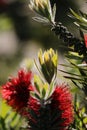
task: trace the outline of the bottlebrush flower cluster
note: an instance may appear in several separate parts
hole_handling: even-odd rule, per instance
[[[31,72],[27,72],[22,69],[20,71],[19,69],[18,76],[16,77],[14,77],[9,80],[11,81],[9,81],[4,85],[2,87],[2,95],[3,99],[5,99],[9,105],[13,107],[13,108],[19,112],[27,106],[27,103],[30,96],[30,91],[32,88],[31,82],[32,76],[32,72],[30,71]]]
[[[36,76],[34,76],[34,79],[32,75],[35,75],[30,71],[25,71],[24,69],[20,69],[18,73],[18,76],[16,77],[11,78],[6,84],[2,86],[2,96],[5,100],[7,103],[9,105],[23,116],[23,113],[26,113],[25,117],[27,117],[29,124],[28,129],[31,130],[54,130],[52,129],[59,130],[68,130],[68,129],[70,125],[73,121],[73,110],[72,97],[68,86],[64,84],[59,85],[57,84],[55,79],[52,78],[54,76],[55,70],[52,77],[51,75],[51,81],[49,83],[49,79],[47,82],[47,78],[43,82],[42,77]],[[44,53],[46,53],[45,58],[47,54],[48,57],[45,64],[45,59],[44,62],[45,66],[48,62],[50,66],[53,63],[57,63],[57,60],[58,56],[53,49],[51,49]],[[40,59],[42,57],[43,59],[42,53],[41,53],[41,57],[40,54],[39,55]],[[55,64],[56,70],[57,70],[57,64]],[[45,79],[45,73],[42,72]],[[50,75],[50,69],[49,71],[47,70],[49,73]],[[57,72],[56,73],[56,79],[57,77]],[[43,65],[43,64],[40,64],[40,66]],[[56,55],[56,59],[55,57]]]

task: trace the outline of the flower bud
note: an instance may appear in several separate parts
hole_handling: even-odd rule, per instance
[[[30,0],[30,2],[29,6],[31,10],[33,10],[40,15],[45,18],[47,18],[44,20],[48,19],[49,20],[47,21],[54,22],[55,16],[55,11],[56,13],[55,9],[53,13],[51,6],[51,5],[49,0]]]
[[[41,70],[44,76],[48,83],[51,83],[51,81],[53,77],[53,76],[57,74],[57,70],[58,58],[57,52],[53,52],[55,51],[51,48],[50,49],[46,51],[42,54],[42,50],[39,51],[38,56],[39,62],[41,66]]]

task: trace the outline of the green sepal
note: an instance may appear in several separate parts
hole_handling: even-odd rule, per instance
[[[39,100],[42,99],[39,97],[41,96],[36,93],[32,91],[31,90],[30,95],[34,98],[35,98]]]
[[[42,90],[41,91],[43,84],[41,80],[38,75],[34,75],[34,80],[35,88],[39,94]]]

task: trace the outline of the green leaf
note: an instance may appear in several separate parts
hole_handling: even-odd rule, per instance
[[[72,17],[75,21],[74,23],[78,26],[79,26],[80,30],[81,28],[87,30],[87,14],[85,14],[80,11],[79,10],[80,14],[78,14],[74,11],[71,9],[70,8],[71,13],[72,14],[68,16]]]
[[[82,76],[77,74],[65,71],[59,69],[59,71],[63,72],[67,74],[72,75],[79,77],[83,77]]]
[[[71,12],[76,19],[81,21],[82,22],[87,24],[87,19],[86,19],[83,17],[74,12],[71,8],[70,10]]]
[[[82,57],[79,56],[74,53],[75,54],[68,53],[68,54],[64,56],[67,58],[77,60],[82,60]]]
[[[7,130],[5,120],[3,117],[0,117],[0,126],[2,130]]]
[[[46,91],[44,87],[42,90],[42,99],[44,99],[46,94]]]
[[[80,35],[82,38],[83,39],[84,39],[84,35],[82,30],[80,28],[79,32],[80,30]]]
[[[35,83],[35,89],[38,90],[36,91],[40,93],[40,87],[35,81],[34,85]]]
[[[82,89],[75,81],[71,80],[75,85],[76,86],[80,89],[82,90]]]
[[[48,18],[47,20],[44,16],[43,18],[39,17],[33,17],[34,20],[38,22],[45,23],[49,23]]]
[[[33,98],[35,98],[39,100],[42,99],[39,97],[41,96],[35,93],[36,92],[31,91],[30,94]]]
[[[49,87],[49,90],[47,98],[49,98],[52,94],[55,88],[54,87],[54,82],[52,81]]]
[[[54,4],[52,11],[52,17],[53,21],[55,21],[56,11],[56,4]]]
[[[86,111],[85,107],[84,106],[81,110],[81,112],[83,115]]]
[[[84,79],[72,77],[68,76],[63,76],[66,78],[73,80],[80,81],[84,81]]]
[[[42,89],[43,84],[39,76],[38,75],[34,75],[34,81],[35,87],[38,93],[39,92],[40,93]]]
[[[84,123],[87,124],[87,115],[83,120]]]

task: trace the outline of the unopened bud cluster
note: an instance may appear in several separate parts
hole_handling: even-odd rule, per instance
[[[38,55],[39,61],[41,68],[42,71],[46,80],[49,82],[47,83],[50,83],[53,77],[53,76],[57,74],[57,70],[58,58],[57,52],[55,52],[52,48],[48,50],[43,53],[42,54],[42,50],[39,51]]]

